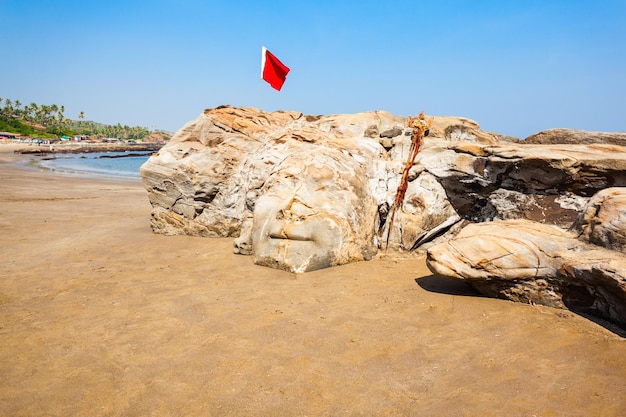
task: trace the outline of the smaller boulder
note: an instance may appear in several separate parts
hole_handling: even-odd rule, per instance
[[[395,127],[395,128],[383,131],[380,135],[379,134],[380,138],[393,138],[398,136],[402,134],[404,130],[398,127]]]
[[[573,225],[573,229],[579,232],[581,239],[586,241],[615,251],[626,252],[626,188],[614,187],[602,190],[593,196],[587,203],[577,220]]]

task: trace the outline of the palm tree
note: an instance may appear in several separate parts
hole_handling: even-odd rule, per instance
[[[53,113],[58,113],[59,109],[58,105],[54,104],[53,103],[50,107],[50,111],[49,116],[50,116],[54,119],[56,116],[57,115]]]
[[[46,105],[40,105],[37,111],[37,123],[39,123],[45,126],[47,125],[47,120],[52,112],[51,107],[52,106]]]
[[[4,108],[6,111],[7,115],[11,116],[13,108],[12,105],[13,103],[11,99],[5,99],[4,101],[5,103]]]
[[[22,112],[21,108],[22,104],[19,100],[15,100],[14,104],[15,106],[15,113],[21,120],[22,116]]]
[[[31,122],[34,121],[35,121],[36,113],[37,115],[38,105],[35,103],[33,102],[32,101],[28,107],[28,117]]]

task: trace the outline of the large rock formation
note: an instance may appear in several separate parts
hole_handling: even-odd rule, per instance
[[[255,255],[255,263],[300,272],[371,258],[381,247],[388,212],[398,185],[411,140],[404,118],[395,117],[386,112],[370,112],[353,115],[308,116],[295,112],[262,112],[255,109],[224,106],[206,111],[183,127],[168,144],[142,166],[141,174],[153,207],[151,224],[154,232],[166,234],[184,234],[213,237],[235,237],[235,253]],[[416,170],[412,175],[405,203],[396,218],[389,245],[398,250],[410,250],[417,242],[461,219],[450,204],[440,183],[430,172]],[[459,137],[476,142],[496,143],[498,136],[481,130],[476,123],[464,118],[435,118],[431,137]]]
[[[409,150],[411,138],[406,119],[381,111],[347,115],[313,116],[290,111],[264,112],[255,109],[225,106],[207,110],[186,125],[142,167],[141,174],[153,207],[151,225],[156,233],[236,238],[234,252],[254,255],[257,263],[299,272],[370,258],[385,246],[389,213]],[[540,145],[518,144],[516,139],[481,130],[477,123],[465,118],[436,116],[410,174],[406,197],[395,218],[389,241],[389,252],[419,250],[463,219],[478,222],[502,219],[526,218],[544,223],[567,226],[576,218],[591,195],[607,187],[626,185],[626,152],[618,145]]]

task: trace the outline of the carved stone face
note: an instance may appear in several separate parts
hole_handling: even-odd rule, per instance
[[[281,163],[265,183],[262,193],[255,205],[252,235],[255,263],[275,267],[293,272],[304,272],[367,258],[370,252],[374,252],[373,239],[376,206],[367,190],[364,172],[359,163],[352,157],[337,150],[327,150],[323,153],[314,155],[298,155],[290,157]]]

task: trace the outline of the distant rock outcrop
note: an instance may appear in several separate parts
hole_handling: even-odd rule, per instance
[[[599,132],[570,129],[556,128],[558,129],[551,129],[536,133],[524,139],[523,143],[530,144],[590,144],[599,143],[626,146],[626,132]]]

